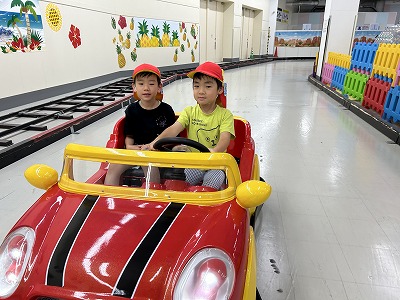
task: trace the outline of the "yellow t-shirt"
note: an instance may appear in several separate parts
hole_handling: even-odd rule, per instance
[[[195,106],[186,107],[180,115],[177,121],[182,124],[183,127],[187,129],[188,138],[198,142],[209,148],[214,148],[217,144],[220,138],[220,134],[223,132],[229,132],[231,135],[231,139],[235,139],[234,122],[232,113],[227,109],[217,105],[216,109],[210,114],[205,114],[198,104]]]

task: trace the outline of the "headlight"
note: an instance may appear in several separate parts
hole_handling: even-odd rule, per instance
[[[229,299],[233,288],[235,277],[235,270],[232,262],[229,256],[222,250],[214,248],[206,248],[198,252],[193,256],[185,267],[174,290],[174,300],[183,300],[187,299],[198,300],[222,300]]]
[[[8,235],[0,247],[0,298],[4,298],[10,296],[18,286],[21,280],[30,257],[35,238],[35,234],[32,228],[22,227],[17,229]]]

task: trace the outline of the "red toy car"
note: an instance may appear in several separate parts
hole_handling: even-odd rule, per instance
[[[255,241],[250,218],[256,207],[261,205],[270,196],[271,188],[267,183],[260,181],[258,160],[248,121],[235,117],[235,129],[237,137],[231,144],[227,153],[191,153],[152,151],[136,151],[123,149],[123,118],[117,123],[105,148],[70,144],[65,149],[63,170],[60,177],[54,169],[43,165],[34,165],[25,172],[28,181],[35,186],[46,190],[42,197],[29,209],[13,227],[0,247],[0,299],[49,300],[88,299],[172,299],[176,300],[197,299],[256,299]],[[226,181],[221,190],[205,189],[200,186],[189,186],[181,176],[185,168],[216,169],[225,171]],[[103,182],[109,163],[127,164],[134,166],[129,176],[135,179],[118,186],[105,186]],[[162,181],[157,185],[151,184],[139,166],[162,169]],[[163,142],[169,144],[176,141],[167,140]],[[88,178],[84,174],[88,172],[92,175]]]

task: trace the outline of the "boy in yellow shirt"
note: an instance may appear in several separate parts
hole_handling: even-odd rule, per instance
[[[235,136],[233,114],[227,109],[222,107],[220,97],[223,92],[223,71],[217,64],[210,62],[205,62],[197,67],[194,71],[189,72],[187,76],[193,79],[193,95],[198,105],[186,107],[180,115],[176,122],[163,131],[154,141],[149,144],[149,148],[154,150],[153,146],[156,141],[162,138],[176,136],[185,129],[187,129],[188,138],[198,142],[205,146],[212,152],[225,152],[230,142]],[[221,170],[211,170],[185,169],[186,181],[192,185],[196,185],[203,181],[202,185],[210,187],[219,190],[225,179],[225,173]]]

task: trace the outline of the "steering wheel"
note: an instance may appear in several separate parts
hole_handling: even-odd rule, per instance
[[[187,138],[179,137],[169,137],[167,138],[163,138],[159,140],[153,145],[154,149],[162,151],[172,151],[172,148],[177,145],[185,145],[196,149],[200,151],[201,152],[210,152],[209,149],[202,144],[196,141]]]

